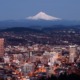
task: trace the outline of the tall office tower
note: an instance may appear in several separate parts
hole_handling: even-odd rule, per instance
[[[4,54],[4,38],[0,38],[0,56],[1,58]]]
[[[70,55],[69,56],[69,60],[70,62],[74,62],[75,58],[77,55],[77,46],[75,45],[70,45],[69,48]]]

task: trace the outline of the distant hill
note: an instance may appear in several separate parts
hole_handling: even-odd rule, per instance
[[[31,32],[38,33],[42,33],[46,31],[46,32],[49,31],[47,32],[54,31],[59,30],[57,31],[62,30],[78,30],[79,32],[80,28],[80,25],[73,26],[69,26],[59,25],[55,25],[48,27],[44,27],[40,29],[34,28],[36,29],[29,27],[15,27],[3,29],[0,29],[0,32]],[[37,25],[37,27],[38,27],[38,26]],[[40,26],[39,25],[39,27],[40,27]]]
[[[11,28],[1,29],[0,32],[26,32],[24,31],[30,32],[34,32],[41,33],[42,31],[38,29],[34,29],[23,27],[13,27]]]
[[[0,21],[0,28],[2,29],[6,28],[19,27],[27,27],[39,29],[46,27],[54,26],[55,25],[60,25],[69,26],[73,25],[71,26],[76,25],[80,25],[80,21],[75,21],[61,20],[54,21],[42,20],[29,20],[26,19],[22,20],[12,20]]]

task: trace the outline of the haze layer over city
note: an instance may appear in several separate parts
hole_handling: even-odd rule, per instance
[[[0,0],[0,80],[80,80],[80,0]]]

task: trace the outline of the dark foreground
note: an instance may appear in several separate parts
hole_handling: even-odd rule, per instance
[[[61,74],[61,75],[57,77],[53,75],[52,75],[49,77],[41,77],[37,78],[25,79],[24,78],[22,79],[13,78],[9,77],[5,79],[0,77],[0,80],[80,80],[80,75],[74,74],[74,73],[69,75],[65,74]]]
[[[57,77],[53,75],[52,76],[47,78],[43,77],[38,80],[80,80],[80,76],[75,74],[66,75],[65,73],[64,75],[62,74],[58,77]]]

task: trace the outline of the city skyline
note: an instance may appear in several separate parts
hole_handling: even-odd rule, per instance
[[[0,80],[80,80],[80,0],[0,0]]]

